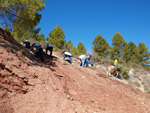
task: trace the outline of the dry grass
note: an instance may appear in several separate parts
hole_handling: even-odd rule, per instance
[[[144,89],[146,92],[150,92],[150,76],[144,76],[143,79],[142,84],[144,85]]]
[[[133,84],[134,85],[139,88],[140,86],[141,88],[141,85],[139,81],[134,81]]]

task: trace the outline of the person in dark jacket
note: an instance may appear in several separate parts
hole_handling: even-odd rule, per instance
[[[41,46],[40,48],[40,45],[34,43],[34,45],[33,43],[30,49],[36,48],[36,57],[39,58],[40,56],[40,59],[43,63],[44,61],[43,54],[43,50]]]
[[[93,67],[94,65],[94,64],[91,60],[91,55],[89,55],[88,58],[88,62],[87,62],[89,67]]]
[[[30,49],[30,42],[27,40],[22,43],[24,44],[26,48]]]
[[[53,49],[53,45],[51,43],[47,43],[46,54],[47,56],[47,52],[49,49],[50,53],[50,56],[52,56]]]

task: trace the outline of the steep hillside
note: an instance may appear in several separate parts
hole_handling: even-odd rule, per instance
[[[54,53],[52,59],[47,56],[43,56],[46,58],[46,64],[43,64],[37,59],[28,52],[23,46],[18,43],[9,35],[0,29],[0,101],[0,113],[137,113],[150,113],[150,95],[132,87],[129,85],[124,83],[119,80],[114,78],[110,78],[101,70],[95,67],[91,68],[83,68],[79,66],[79,62],[75,59],[73,60],[74,66],[70,65],[67,61],[63,61],[63,57],[58,53]]]

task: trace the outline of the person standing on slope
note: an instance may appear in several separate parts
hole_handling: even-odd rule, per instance
[[[133,78],[133,71],[132,67],[129,71],[128,75],[132,78]]]
[[[47,43],[46,54],[47,56],[47,52],[49,49],[50,53],[50,56],[52,56],[53,49],[53,45],[51,43]]]
[[[114,64],[115,67],[117,67],[117,62],[118,64],[119,59],[115,59]]]

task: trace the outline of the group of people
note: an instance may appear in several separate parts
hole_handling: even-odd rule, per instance
[[[92,55],[88,56],[84,55],[80,55],[77,59],[79,59],[81,63],[80,62],[80,66],[85,67],[89,66],[92,67],[94,65],[92,61],[90,60],[91,56]],[[63,60],[65,60],[66,57],[69,57],[70,61],[70,63],[73,65],[72,61],[72,57],[71,53],[67,52],[68,51],[64,51],[61,53],[65,55],[64,56]]]
[[[89,59],[91,59],[91,55],[87,56],[85,55],[81,55],[77,58],[80,60],[81,64],[79,64],[83,67],[88,67],[86,66],[93,67],[93,62]]]
[[[114,64],[115,67],[112,72],[108,73],[108,76],[112,76],[117,78],[120,79],[121,79],[121,77],[117,71],[117,66],[118,68],[117,64],[119,60],[120,59],[115,59]],[[133,71],[132,67],[129,71],[128,75],[132,78],[133,78]]]
[[[108,76],[112,76],[116,78],[121,79],[121,77],[117,71],[117,64],[119,60],[120,59],[115,59],[114,64],[115,67],[111,73],[108,73]]]
[[[44,62],[43,51],[43,47],[39,44],[37,44],[33,43],[30,47],[30,42],[27,40],[22,43],[24,44],[26,48],[28,48],[30,52],[36,56],[38,59],[39,57],[41,61]],[[77,59],[79,59],[81,63],[80,66],[85,67],[89,66],[92,67],[94,65],[92,61],[90,60],[91,56],[92,55],[88,56],[84,55],[80,55]],[[67,51],[63,51],[62,53],[64,56],[63,60],[65,60],[66,57],[69,57],[70,61],[70,62],[73,66],[72,60],[72,56],[71,53],[70,53]],[[47,54],[47,52],[50,51],[50,56],[52,56],[53,49],[53,45],[49,43],[47,43],[46,52],[46,56]]]
[[[39,57],[41,61],[44,62],[43,52],[43,48],[42,45],[33,43],[30,47],[30,42],[27,40],[22,43],[26,46],[25,47],[29,49],[30,53],[34,54],[38,59]],[[50,52],[50,56],[52,56],[53,47],[52,44],[48,43],[47,44],[46,51],[46,55],[49,50]]]
[[[30,53],[31,53],[37,57],[38,59],[39,57],[41,61],[44,62],[43,52],[43,48],[42,45],[33,43],[30,47],[30,42],[27,40],[22,43],[26,46],[25,47],[29,49]],[[85,67],[90,66],[88,67],[92,67],[94,65],[92,61],[89,59],[91,59],[91,55],[88,56],[84,55],[80,55],[77,59],[81,60],[80,61],[80,66]],[[108,73],[108,76],[113,76],[119,79],[121,79],[121,76],[118,74],[117,69],[117,64],[119,60],[120,59],[115,59],[114,64],[115,67],[111,73]],[[62,53],[63,55],[63,59],[64,61],[66,57],[69,57],[70,63],[71,64],[73,65],[72,58],[72,57],[71,53],[67,51],[63,51]],[[53,49],[53,45],[51,43],[47,43],[46,52],[46,56],[49,50],[50,52],[50,56],[52,56]],[[132,70],[129,70],[129,74],[128,74],[132,79],[133,77],[133,75]]]

